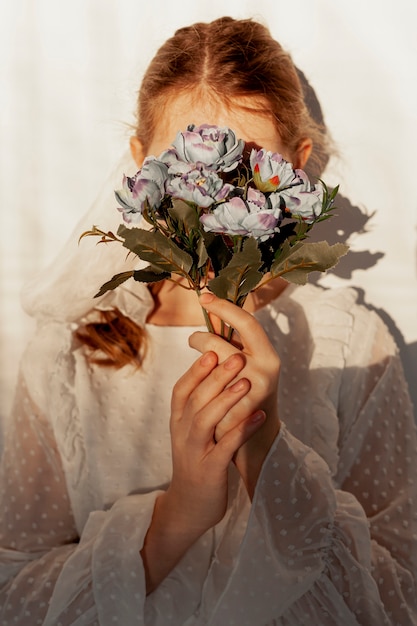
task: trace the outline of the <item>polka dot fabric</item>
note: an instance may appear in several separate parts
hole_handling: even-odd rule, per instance
[[[50,321],[41,324],[23,359],[12,419],[8,425],[1,470],[0,509],[0,626],[20,624],[68,625],[239,626],[335,626],[409,626],[417,624],[416,587],[417,557],[416,481],[417,447],[412,410],[395,345],[379,317],[356,304],[353,290],[325,290],[309,285],[301,288],[288,287],[278,299],[256,314],[283,360],[278,403],[283,426],[263,466],[253,501],[249,500],[236,471],[231,468],[228,512],[220,524],[198,540],[157,589],[146,598],[144,571],[140,553],[158,494],[169,484],[171,469],[169,430],[170,389],[197,356],[186,344],[191,328],[147,326],[151,348],[143,370],[124,368],[118,372],[87,365],[81,348],[73,341],[73,326]],[[134,297],[123,287],[120,303],[129,305],[129,314],[135,319]]]

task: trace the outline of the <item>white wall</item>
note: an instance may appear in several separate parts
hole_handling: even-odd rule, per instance
[[[237,17],[258,17],[268,24],[273,34],[288,48],[314,88],[340,152],[340,158],[332,162],[325,177],[329,183],[340,182],[343,213],[337,226],[349,233],[366,226],[368,232],[349,236],[352,252],[335,275],[326,277],[324,284],[353,284],[365,292],[365,301],[377,308],[388,322],[400,346],[415,401],[417,364],[417,193],[414,154],[417,143],[417,54],[414,28],[417,21],[416,1],[360,0],[299,0],[296,4],[277,0],[222,0],[169,2],[160,0],[144,3],[137,0],[22,0],[0,4],[1,129],[0,144],[1,177],[0,246],[0,414],[8,413],[19,358],[32,326],[20,308],[19,293],[26,279],[53,259],[78,220],[94,198],[105,177],[126,146],[137,87],[143,71],[158,46],[179,26],[227,14]]]

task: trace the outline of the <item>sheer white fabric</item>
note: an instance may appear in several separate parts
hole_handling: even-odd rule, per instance
[[[59,320],[74,321],[90,311],[94,304],[93,297],[99,287],[115,273],[146,265],[133,255],[128,255],[126,249],[116,243],[100,244],[98,237],[87,237],[80,239],[81,234],[96,226],[106,232],[111,231],[116,233],[118,226],[122,221],[121,215],[116,209],[118,205],[113,191],[120,187],[123,175],[132,175],[138,170],[129,151],[124,154],[108,177],[95,201],[75,227],[62,250],[46,270],[42,270],[28,282],[21,294],[23,308],[31,317]],[[137,282],[136,291],[138,298],[150,303],[149,292],[143,284]],[[140,227],[146,227],[144,220]]]
[[[200,539],[159,587],[146,599],[144,572],[139,552],[151,518],[155,499],[170,480],[169,402],[173,383],[197,356],[186,344],[192,328],[147,326],[150,350],[142,370],[126,367],[118,371],[88,365],[73,336],[74,322],[43,319],[23,358],[12,423],[6,437],[1,479],[0,504],[0,612],[2,625],[21,624],[183,625],[325,625],[411,625],[417,622],[416,591],[416,435],[407,391],[394,343],[378,317],[356,304],[353,290],[328,291],[309,285],[300,288],[288,287],[278,299],[257,314],[283,361],[278,402],[284,425],[263,467],[252,504],[234,471],[230,471],[230,504],[224,521]],[[123,286],[102,300],[102,306],[116,305],[140,322],[150,305]]]

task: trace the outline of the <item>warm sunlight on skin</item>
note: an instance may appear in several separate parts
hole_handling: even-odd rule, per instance
[[[278,152],[288,161],[293,163],[294,167],[303,168],[311,152],[311,143],[308,139],[302,144],[295,155],[290,153],[283,143],[271,117],[260,113],[260,109],[266,109],[267,105],[257,98],[243,97],[233,99],[236,106],[228,106],[224,103],[204,94],[188,92],[168,98],[149,147],[146,151],[136,136],[131,139],[131,153],[139,169],[147,155],[158,156],[169,147],[179,131],[185,130],[189,124],[209,124],[232,129],[237,138],[255,146],[273,152]],[[155,307],[147,321],[159,325],[204,325],[204,320],[195,291],[178,288],[178,284],[187,282],[176,277],[174,281],[165,281],[154,290]],[[288,283],[279,277],[249,295],[244,307],[252,312],[264,306],[281,293]],[[248,107],[253,110],[241,108]]]
[[[194,124],[198,126],[205,123],[232,129],[237,138],[243,139],[246,143],[251,143],[270,151],[280,153],[288,161],[293,162],[295,167],[303,168],[311,152],[311,142],[306,140],[295,155],[289,153],[288,149],[284,146],[272,119],[264,114],[260,114],[259,109],[267,107],[257,99],[249,97],[238,97],[234,99],[236,107],[230,107],[220,101],[214,101],[212,97],[207,97],[203,94],[198,95],[187,92],[168,99],[163,113],[159,119],[152,142],[145,153],[139,140],[135,136],[131,140],[131,148],[133,157],[139,168],[147,155],[157,156],[169,147],[178,132],[186,129],[189,124]],[[252,111],[242,108],[243,106],[250,107]]]

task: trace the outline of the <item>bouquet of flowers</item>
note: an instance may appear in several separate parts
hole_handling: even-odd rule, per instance
[[[101,287],[96,297],[115,288],[130,278],[147,283],[180,277],[182,285],[198,293],[206,287],[217,296],[242,306],[248,294],[270,281],[281,276],[293,283],[304,284],[310,271],[325,271],[335,265],[340,257],[347,252],[347,246],[340,243],[330,246],[327,242],[307,243],[308,233],[315,224],[330,218],[338,187],[330,193],[323,181],[312,184],[304,171],[296,169],[279,154],[256,148],[250,149],[231,129],[208,125],[189,125],[185,131],[178,133],[171,147],[158,157],[148,156],[139,171],[132,177],[124,176],[122,188],[115,193],[125,224],[120,225],[116,234],[102,231],[96,226],[80,236],[97,235],[104,242],[117,241],[148,264],[146,268],[118,273]],[[207,329],[213,330],[206,314]],[[226,338],[230,339],[233,330],[229,329]]]

